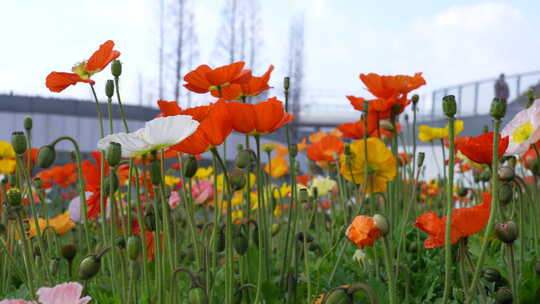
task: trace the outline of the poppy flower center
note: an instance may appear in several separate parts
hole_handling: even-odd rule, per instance
[[[529,138],[533,131],[533,124],[530,122],[526,122],[515,129],[511,136],[511,138],[512,142],[521,143],[525,141]]]

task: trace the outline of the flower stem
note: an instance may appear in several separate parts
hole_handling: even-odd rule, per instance
[[[448,117],[449,137],[449,153],[448,174],[448,178],[446,184],[446,212],[445,243],[445,284],[442,303],[447,303],[450,294],[451,284],[451,268],[452,264],[451,241],[451,229],[453,197],[454,162],[454,123],[455,121],[453,117]],[[444,144],[442,144],[443,154],[444,156]]]

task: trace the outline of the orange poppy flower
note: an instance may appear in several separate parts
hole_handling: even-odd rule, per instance
[[[464,155],[471,160],[477,163],[490,165],[492,164],[493,144],[493,132],[489,132],[476,137],[466,137],[458,139],[455,143],[456,147],[456,150],[460,151]],[[499,160],[506,151],[509,143],[509,137],[507,136],[503,138],[499,138],[499,146],[498,154]]]
[[[319,141],[324,137],[328,135],[326,132],[322,131],[317,131],[319,132],[314,133],[309,136],[308,137],[309,142],[312,144],[313,144]]]
[[[213,69],[207,65],[201,65],[194,70],[185,75],[184,79],[187,83],[183,86],[193,92],[203,94],[211,91],[212,96],[229,100],[238,98],[242,92],[241,84],[245,83],[251,79],[251,70],[243,70],[245,63],[241,61]]]
[[[327,135],[321,139],[317,142],[307,147],[307,155],[310,160],[318,162],[329,162],[338,160],[334,157],[334,153],[338,155],[342,153],[344,149],[344,144],[342,140],[338,137],[333,135]]]
[[[245,97],[252,97],[258,95],[264,91],[270,89],[268,82],[270,78],[270,75],[275,67],[271,64],[268,69],[261,77],[257,77],[253,76],[246,82],[241,84],[241,93],[238,99]]]
[[[53,92],[60,92],[69,86],[77,84],[79,82],[83,82],[93,84],[95,83],[90,77],[104,69],[109,63],[120,56],[120,52],[114,50],[114,41],[108,40],[100,46],[100,48],[86,61],[84,61],[72,68],[72,73],[62,72],[51,72],[46,79],[46,85],[49,90]]]
[[[307,147],[307,139],[305,138],[301,140],[297,145],[297,151],[299,152],[304,151]]]
[[[375,220],[371,217],[363,215],[354,217],[353,221],[346,231],[346,235],[350,241],[356,244],[359,248],[363,248],[366,246],[373,246],[374,242],[381,237],[381,233],[379,229],[375,224]]]
[[[272,97],[266,101],[255,104],[250,104],[239,102],[231,102],[227,103],[231,116],[233,129],[238,132],[250,135],[254,135],[271,133],[292,121],[295,116],[284,111],[282,102],[277,99],[277,97]]]
[[[289,169],[287,161],[283,156],[277,156],[273,158],[272,158],[269,163],[266,164],[264,168],[265,172],[271,176],[273,178],[279,178],[288,173]]]
[[[366,101],[366,99],[361,97],[351,96],[353,95],[346,95],[347,98],[355,110],[362,111],[364,110],[364,104]]]
[[[489,217],[491,202],[491,195],[487,192],[483,192],[483,203],[469,208],[460,208],[452,210],[451,237],[451,243],[455,243],[460,239],[477,233],[484,229]],[[446,216],[442,218],[438,217],[432,210],[422,215],[418,216],[414,225],[430,235],[424,242],[424,248],[434,248],[444,246],[446,220]]]
[[[197,107],[200,109],[189,111],[190,109],[184,110],[184,114],[192,113],[192,117],[196,120],[201,118],[200,123],[196,131],[191,135],[181,142],[169,148],[173,150],[193,155],[200,154],[207,151],[212,147],[218,146],[222,144],[232,131],[232,125],[231,116],[226,102],[220,100],[217,102],[212,104],[206,108]],[[203,119],[203,114],[207,113]]]

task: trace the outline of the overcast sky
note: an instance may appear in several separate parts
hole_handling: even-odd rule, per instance
[[[513,73],[540,70],[540,20],[538,16],[540,1],[534,0],[497,1],[431,0],[391,1],[349,0],[261,0],[262,9],[263,61],[277,66],[272,81],[277,88],[284,74],[290,16],[302,10],[306,11],[305,82],[308,91],[326,91],[336,96],[335,103],[346,103],[345,94],[368,95],[358,79],[359,73],[408,74],[423,72],[428,84],[422,91],[427,92],[440,87],[483,78],[497,76],[500,72]],[[72,65],[87,58],[104,40],[113,39],[124,63],[123,93],[127,102],[135,102],[138,73],[142,74],[150,87],[157,82],[157,1],[145,0],[5,0],[0,2],[0,27],[3,41],[0,54],[0,91],[49,96],[53,95],[44,86],[45,77],[51,71],[69,71]],[[209,63],[219,30],[221,14],[225,0],[194,0],[196,29],[200,53],[198,64]],[[67,89],[61,96],[67,97],[88,98],[89,94],[87,86],[81,84]],[[102,72],[96,79],[100,88],[109,75]]]

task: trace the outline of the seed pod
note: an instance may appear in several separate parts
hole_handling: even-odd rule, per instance
[[[246,180],[245,175],[240,169],[235,169],[230,173],[229,174],[229,179],[230,185],[233,191],[237,191],[242,189],[244,188],[246,184]]]
[[[490,111],[490,115],[495,119],[501,119],[505,116],[506,112],[507,103],[505,99],[498,98],[494,98],[491,104]]]
[[[514,169],[510,167],[505,166],[498,168],[498,176],[501,181],[505,181],[507,182],[513,180],[515,175]]]
[[[248,240],[243,233],[237,233],[239,234],[235,236],[233,240],[233,244],[236,251],[240,256],[242,256],[247,252],[248,246]]]
[[[350,296],[349,296],[344,288],[339,288],[332,291],[326,296],[326,300],[322,303],[331,304],[349,304],[350,302]]]
[[[500,304],[509,304],[513,302],[513,297],[511,289],[510,289],[506,287],[502,287],[498,289],[495,295],[496,302]]]
[[[388,234],[389,230],[389,224],[388,219],[384,216],[380,214],[375,214],[373,217],[374,223],[375,221],[375,225],[380,231],[382,236],[386,236]]]
[[[197,160],[194,156],[190,156],[187,160],[183,165],[184,165],[182,169],[182,173],[185,178],[192,178],[196,173],[198,169],[198,164]]]
[[[56,154],[54,146],[50,145],[46,145],[42,147],[41,147],[38,153],[37,160],[37,165],[41,168],[48,168],[54,163],[56,156]]]
[[[106,81],[105,89],[105,93],[108,98],[112,98],[114,94],[114,81],[110,79]]]
[[[78,249],[76,244],[72,243],[68,243],[61,246],[60,255],[65,259],[69,261],[72,261],[75,257],[77,253]]]
[[[138,235],[133,235],[129,237],[127,244],[127,251],[128,257],[131,261],[136,260],[139,256],[142,248],[142,244],[141,239]]]
[[[108,164],[113,167],[118,165],[120,163],[121,159],[121,153],[122,151],[121,144],[115,142],[111,142],[107,148],[106,155],[106,159]]]
[[[443,98],[443,106],[442,104],[444,114],[448,117],[450,118],[454,117],[457,111],[457,107],[455,97],[454,95],[448,95],[444,97]]]
[[[502,183],[498,191],[499,196],[499,200],[502,205],[506,205],[512,202],[513,196],[513,189],[511,184],[509,183]]]
[[[284,77],[284,79],[283,86],[285,90],[288,90],[290,86],[290,77]]]
[[[27,142],[26,137],[23,132],[12,132],[11,143],[12,146],[16,154],[20,155],[24,153],[27,149]]]
[[[111,72],[114,77],[118,77],[121,75],[122,71],[122,65],[120,61],[118,60],[113,60],[112,64],[111,65]]]
[[[33,121],[31,117],[30,116],[26,116],[25,118],[24,116],[23,124],[24,128],[26,131],[30,131],[32,129],[33,125]]]
[[[237,153],[235,161],[236,168],[237,167],[241,169],[247,168],[250,164],[252,159],[252,153],[253,151],[249,149],[245,149]]]
[[[494,228],[495,236],[500,240],[505,243],[510,244],[514,242],[518,237],[519,233],[518,232],[518,228],[515,222],[511,221],[509,221],[503,224],[496,224]]]
[[[159,185],[161,182],[161,170],[159,162],[155,159],[154,158],[151,162],[149,172],[150,170],[150,175],[151,183],[154,185]]]
[[[188,295],[188,300],[189,304],[204,304],[208,303],[208,299],[203,289],[199,287],[194,287],[189,290]]]
[[[17,188],[9,188],[11,189],[7,190],[7,198],[8,202],[11,207],[16,207],[21,205],[22,201],[22,196],[20,190]]]

